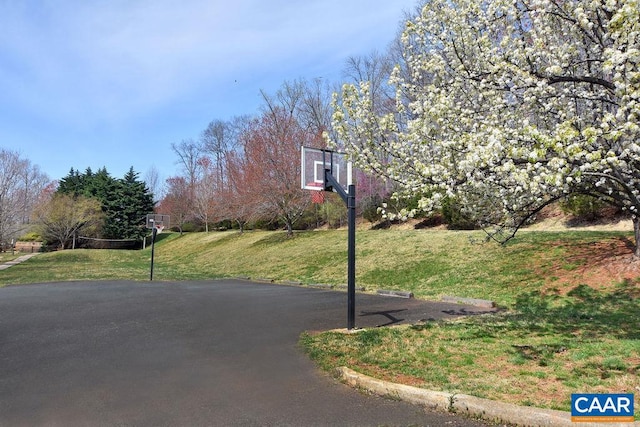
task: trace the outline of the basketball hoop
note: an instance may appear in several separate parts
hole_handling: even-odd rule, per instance
[[[163,227],[166,222],[168,228],[170,225],[170,216],[165,214],[147,214],[146,219],[146,228],[151,229],[155,229],[159,232],[163,231],[159,227]]]
[[[163,214],[157,214],[151,213],[146,215],[146,228],[151,230],[151,256],[150,277],[150,281],[153,281],[154,260],[155,244],[156,236],[163,231],[165,227],[164,224],[166,223],[168,228],[170,225],[170,216]],[[146,245],[146,236],[144,240]]]
[[[352,164],[346,154],[324,149],[319,149],[301,146],[301,188],[314,191],[312,202],[318,203],[324,200],[324,191],[332,191],[338,193],[345,203],[348,211],[347,273],[347,329],[351,331],[355,328],[355,285],[356,281],[355,266],[356,253],[355,249],[356,239],[356,189],[353,180]]]

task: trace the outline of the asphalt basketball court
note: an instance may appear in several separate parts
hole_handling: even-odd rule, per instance
[[[481,422],[439,413],[426,413],[422,408],[401,402],[365,395],[338,382],[315,366],[296,344],[302,331],[345,328],[347,320],[346,293],[312,288],[254,283],[235,279],[206,282],[74,282],[11,286],[0,289],[0,426],[42,425],[55,426],[132,425],[138,426],[187,425],[261,426],[266,425],[316,426],[335,425],[369,426],[386,425],[481,426]],[[359,328],[424,321],[484,311],[478,307],[358,294],[355,322]]]

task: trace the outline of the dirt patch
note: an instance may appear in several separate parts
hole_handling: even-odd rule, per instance
[[[623,282],[638,283],[640,278],[640,259],[633,255],[634,246],[633,242],[626,238],[611,238],[595,242],[572,244],[568,244],[564,242],[557,242],[552,246],[565,249],[566,255],[561,259],[552,260],[549,267],[541,268],[539,273],[546,278],[545,289],[554,289],[562,293],[582,284],[587,285],[595,289],[604,290],[610,289]]]
[[[633,225],[631,219],[614,210],[603,210],[600,217],[589,219],[575,217],[564,213],[557,203],[545,207],[536,217],[535,222],[525,228],[530,230],[551,231],[576,230],[596,230],[619,231],[628,231],[633,230]]]
[[[367,375],[387,381],[416,387],[422,387],[425,385],[425,381],[415,376],[390,371],[375,365],[367,364],[358,364]]]

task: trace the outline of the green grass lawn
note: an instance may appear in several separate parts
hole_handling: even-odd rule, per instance
[[[526,231],[504,246],[483,242],[482,232],[389,229],[357,231],[357,284],[369,290],[388,289],[411,291],[420,299],[440,299],[444,294],[493,300],[504,310],[498,315],[471,317],[456,321],[369,330],[352,336],[335,333],[303,334],[301,344],[318,364],[328,370],[343,364],[366,374],[437,390],[468,394],[521,404],[568,410],[571,392],[630,392],[640,396],[640,285],[636,276],[624,281],[591,269],[598,262],[606,267],[609,255],[625,245],[632,233],[583,231],[558,232]],[[294,238],[287,238],[285,233],[260,231],[177,234],[163,233],[156,245],[154,280],[201,280],[238,276],[310,283],[346,284],[347,233],[343,230],[297,232]],[[119,279],[148,281],[151,252],[149,248],[137,251],[71,250],[42,254],[0,273],[0,285],[55,281]]]

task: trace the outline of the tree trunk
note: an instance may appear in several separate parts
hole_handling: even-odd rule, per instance
[[[634,255],[636,258],[640,258],[640,217],[636,215],[633,215],[632,218],[634,228],[635,246]]]

